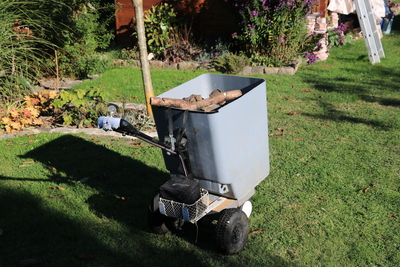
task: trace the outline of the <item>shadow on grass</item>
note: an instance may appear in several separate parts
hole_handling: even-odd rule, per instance
[[[202,251],[194,253],[191,247],[182,243],[164,244],[171,241],[171,237],[151,234],[147,227],[147,209],[149,201],[154,197],[157,187],[169,178],[169,174],[147,165],[128,156],[124,156],[103,146],[73,135],[64,135],[24,154],[22,158],[28,158],[42,163],[49,169],[48,180],[41,179],[0,177],[0,180],[36,181],[40,183],[46,181],[70,185],[63,198],[52,198],[50,202],[42,196],[17,188],[1,190],[0,201],[0,227],[5,233],[0,237],[1,249],[0,266],[17,266],[19,261],[27,259],[39,259],[43,266],[208,266],[203,257],[211,257],[222,266],[239,266],[248,261],[245,252],[240,255],[240,264],[235,258],[219,255],[215,250],[213,232],[206,229],[199,230],[198,243],[196,243],[196,227],[190,224],[183,229],[187,232],[180,236],[185,241],[198,247]],[[278,257],[263,255],[265,262],[274,262],[276,266],[290,266]],[[84,198],[88,205],[83,205],[72,198]],[[88,177],[88,181],[82,185],[76,182]],[[88,214],[89,218],[82,218],[81,214]],[[90,196],[90,188],[96,189]],[[80,212],[87,209],[91,212]],[[54,200],[54,207],[50,204]]]
[[[358,118],[336,108],[335,104],[338,101],[361,101],[378,104],[387,107],[400,107],[400,98],[391,97],[391,95],[397,95],[400,88],[399,82],[400,70],[377,65],[372,67],[369,72],[372,77],[366,79],[362,79],[363,71],[358,68],[346,68],[344,64],[342,71],[343,75],[340,77],[329,79],[316,78],[312,75],[303,76],[303,80],[307,83],[313,85],[314,88],[321,92],[336,93],[339,100],[335,99],[329,102],[328,97],[321,96],[317,101],[318,105],[324,109],[324,113],[316,114],[303,113],[303,115],[327,120],[340,121],[345,121],[353,123],[361,123],[388,130],[390,129],[386,122],[372,119]],[[350,57],[345,60],[352,60]]]
[[[316,117],[320,119],[340,122],[341,121],[345,121],[356,124],[363,124],[368,125],[379,128],[383,130],[389,130],[393,127],[392,126],[378,120],[359,118],[348,115],[346,112],[336,109],[334,105],[324,102],[319,102],[318,105],[323,108],[325,112],[324,113],[325,115],[320,114],[320,115],[309,114],[305,113],[301,114],[307,116]]]

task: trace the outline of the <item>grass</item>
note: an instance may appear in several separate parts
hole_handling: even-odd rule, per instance
[[[382,40],[386,55],[380,64],[370,65],[364,43],[361,39],[350,46],[333,48],[327,61],[301,67],[295,76],[259,75],[267,80],[271,166],[271,173],[257,188],[252,200],[254,208],[250,220],[252,233],[244,250],[235,256],[222,256],[215,251],[212,230],[189,224],[185,225],[184,234],[155,235],[148,232],[145,218],[147,205],[158,186],[168,179],[160,149],[136,143],[129,139],[80,135],[40,134],[0,140],[0,228],[5,232],[0,237],[0,266],[18,266],[21,260],[34,259],[43,261],[41,266],[400,266],[400,193],[399,189],[400,161],[400,73],[399,30],[396,28]],[[199,75],[195,72],[164,71],[153,71],[153,80],[156,92],[160,92]],[[127,71],[134,77],[139,71],[121,69],[115,72],[115,85],[109,86],[104,82],[101,86],[113,89],[121,78],[117,73]],[[133,89],[130,85],[141,80],[138,76],[126,85],[136,95],[142,95],[142,88]]]
[[[107,92],[108,98],[110,101],[130,103],[145,103],[145,98],[140,69],[127,67],[129,68],[125,68],[111,69],[102,74],[99,78],[82,83],[74,87],[76,89],[80,89],[101,88]],[[200,75],[206,73],[206,70],[188,71],[180,71],[164,69],[152,69],[151,72],[153,88],[155,96],[156,96]]]

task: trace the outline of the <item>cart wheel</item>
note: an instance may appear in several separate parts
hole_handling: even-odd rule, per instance
[[[157,194],[154,198],[152,202],[150,203],[148,213],[148,224],[153,233],[160,234],[165,234],[169,232],[169,230],[167,226],[166,225],[166,221],[167,217],[161,214],[160,215],[158,204],[159,194]]]
[[[243,249],[245,244],[247,240],[249,229],[249,222],[247,217],[245,213],[241,210],[236,208],[226,209],[221,211],[220,216],[216,228],[216,243],[218,248],[225,254],[229,255],[237,253]]]
[[[149,206],[148,215],[148,224],[153,233],[160,234],[165,234],[169,232],[170,230],[174,231],[175,230],[181,230],[184,223],[184,220],[168,217],[161,214],[160,214],[158,205],[159,195],[158,193],[154,198],[152,202]]]

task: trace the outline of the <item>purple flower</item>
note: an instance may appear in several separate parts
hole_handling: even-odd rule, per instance
[[[237,32],[235,32],[231,34],[232,39],[233,38],[236,38],[237,36]]]
[[[254,10],[250,12],[252,16],[258,16],[259,12],[255,10]]]
[[[218,57],[219,53],[218,55],[218,52],[214,52],[213,55],[214,57]]]
[[[307,64],[309,65],[316,62],[317,58],[315,54],[311,52],[312,53],[308,52],[305,52],[304,55],[308,60],[307,59]]]

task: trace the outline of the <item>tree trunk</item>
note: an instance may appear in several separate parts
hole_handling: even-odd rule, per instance
[[[152,108],[151,110],[150,100],[154,95],[151,78],[149,64],[147,56],[148,56],[146,40],[145,34],[144,19],[143,4],[143,0],[132,0],[133,5],[135,10],[136,24],[137,33],[140,57],[141,68],[145,94],[146,101],[147,113],[149,117],[153,117]]]

